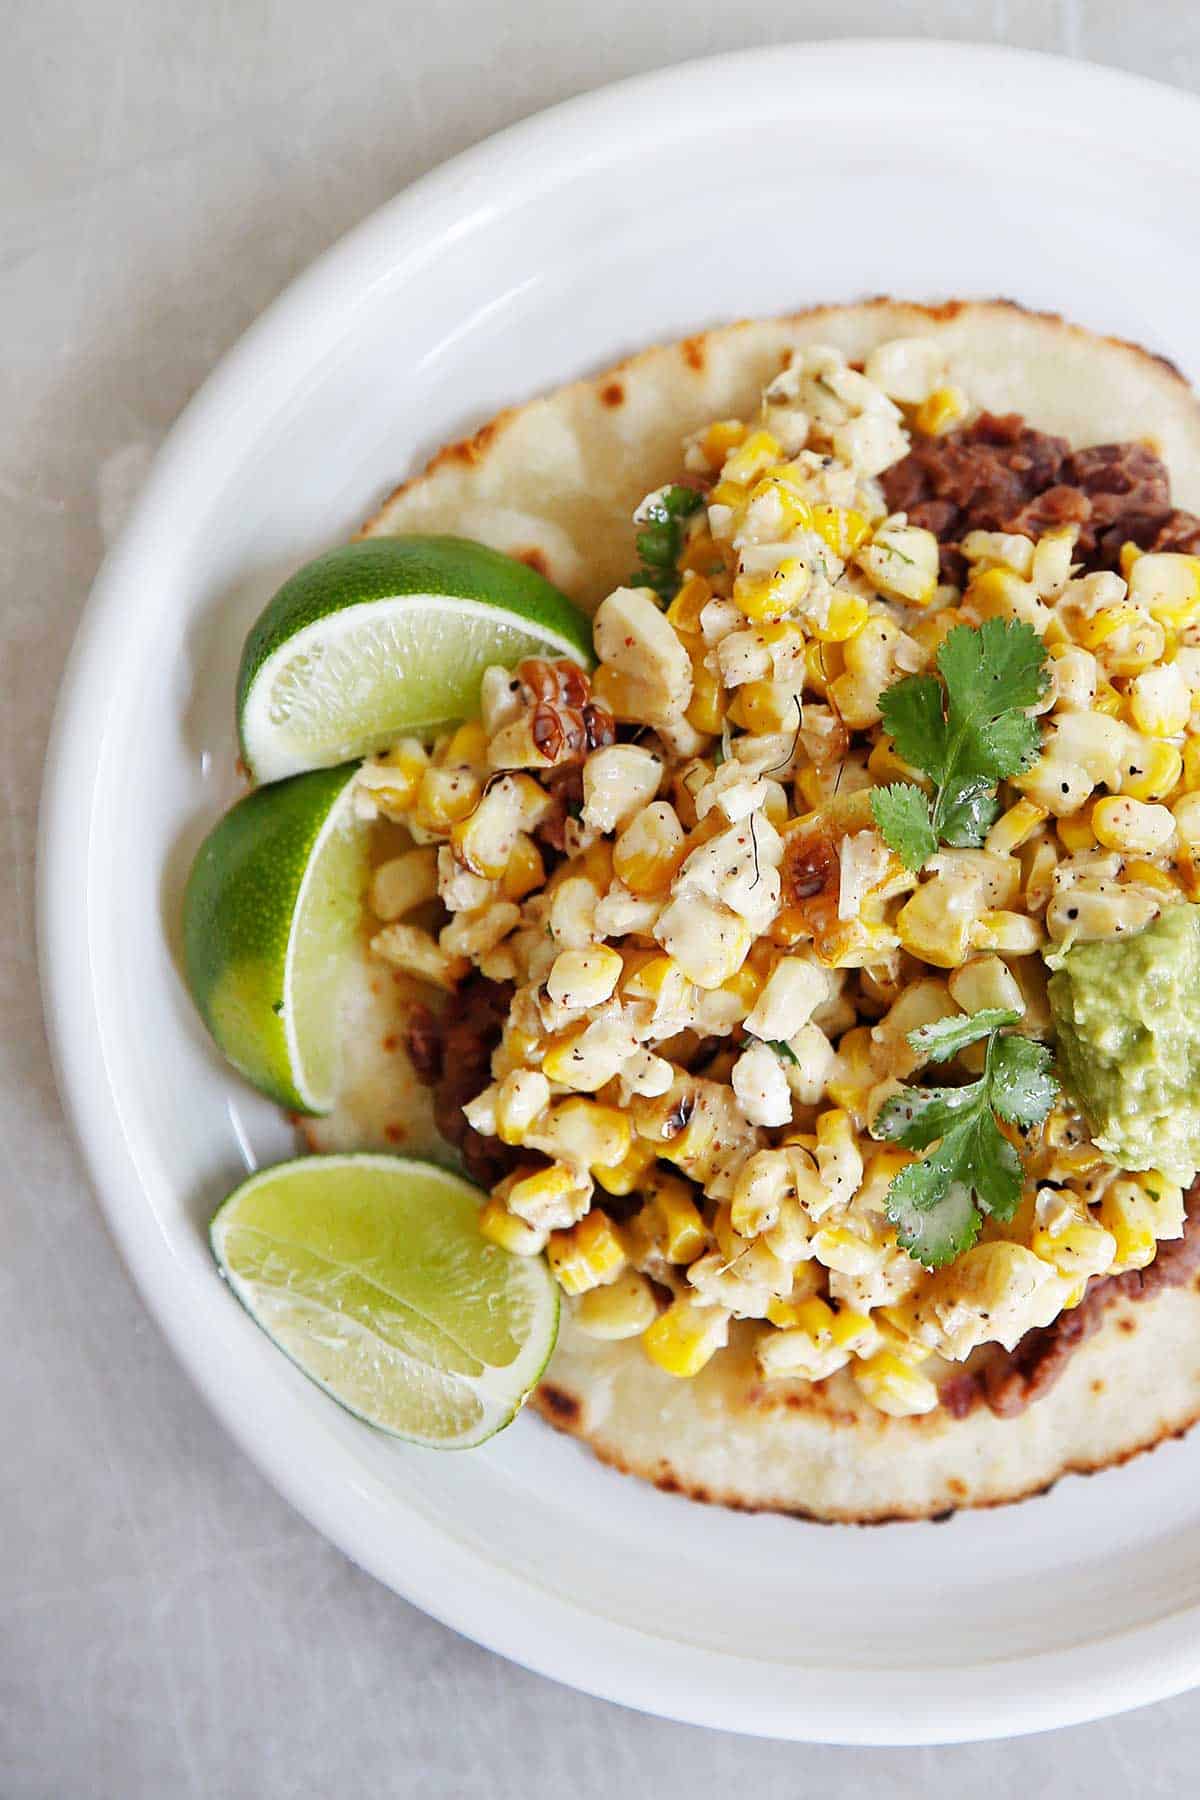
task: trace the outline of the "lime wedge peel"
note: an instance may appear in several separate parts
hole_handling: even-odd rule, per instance
[[[337,1082],[338,992],[348,958],[357,953],[368,864],[368,828],[354,816],[352,767],[312,772],[247,794],[219,821],[196,854],[184,899],[184,960],[189,989],[207,1027],[221,1051],[253,1085],[290,1110],[320,1114],[332,1105]]]
[[[559,591],[532,569],[481,545],[449,537],[371,539],[339,547],[302,568],[273,598],[247,639],[238,679],[238,716],[242,755],[258,782],[272,782],[291,774],[364,756],[407,734],[425,737],[476,714],[482,673],[492,663],[508,667],[530,655],[564,656],[588,666],[592,662],[590,624]]]
[[[558,1330],[559,1291],[542,1259],[517,1257],[484,1240],[478,1230],[479,1190],[435,1165],[384,1155],[340,1155],[303,1158],[258,1172],[231,1194],[211,1221],[210,1239],[217,1262],[238,1299],[276,1346],[341,1406],[382,1432],[430,1447],[460,1449],[480,1444],[510,1422],[536,1384],[553,1350]]]

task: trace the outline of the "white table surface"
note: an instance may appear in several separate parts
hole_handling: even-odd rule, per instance
[[[278,1499],[209,1417],[146,1317],[110,1244],[61,1116],[45,1047],[35,969],[32,865],[40,771],[57,677],[97,563],[162,434],[216,360],[283,285],[334,239],[416,176],[493,130],[572,93],[692,55],[800,37],[912,34],[998,41],[1094,58],[1200,88],[1200,10],[1185,0],[740,0],[368,0],[336,6],[325,0],[8,0],[0,59],[0,1130],[4,1189],[0,1207],[0,1793],[4,1800],[370,1794],[537,1799],[704,1795],[736,1786],[764,1800],[801,1796],[1089,1800],[1194,1793],[1200,1745],[1200,1693],[1105,1724],[1013,1743],[922,1751],[845,1751],[748,1741],[647,1719],[561,1689],[459,1639],[361,1574]]]

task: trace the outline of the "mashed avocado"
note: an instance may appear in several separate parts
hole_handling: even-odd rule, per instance
[[[1063,1087],[1088,1120],[1097,1146],[1119,1165],[1132,1170],[1156,1169],[1187,1186],[1200,1166],[1200,906],[1182,903],[1169,906],[1158,921],[1131,938],[1079,943],[1064,955],[1048,987],[1058,1035],[1057,1060]]]

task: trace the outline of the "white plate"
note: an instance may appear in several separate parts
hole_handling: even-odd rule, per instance
[[[386,207],[295,285],[214,374],[170,437],[127,532],[100,576],[70,663],[49,760],[40,875],[45,994],[65,1095],[113,1229],[150,1308],[216,1412],[275,1484],[350,1556],[415,1603],[483,1643],[556,1678],[652,1712],[772,1736],[867,1743],[944,1741],[1035,1730],[1143,1704],[1200,1680],[1200,1436],[1019,1507],[873,1531],[740,1516],[670,1498],[610,1472],[531,1418],[472,1455],[438,1455],[399,1447],[346,1417],[269,1345],[215,1276],[203,1230],[213,1206],[245,1168],[288,1147],[282,1123],[217,1065],[171,961],[182,877],[199,836],[233,792],[232,682],[243,632],[280,577],[360,521],[383,491],[437,445],[498,409],[651,341],[724,319],[888,290],[909,297],[1007,294],[1132,337],[1200,369],[1199,108],[1191,98],[1107,71],[1001,51],[938,45],[848,43],[771,51],[695,64],[563,106],[472,151]]]

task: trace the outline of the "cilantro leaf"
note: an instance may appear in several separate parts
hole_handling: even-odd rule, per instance
[[[786,1040],[760,1040],[782,1060],[799,1067],[799,1059]]]
[[[942,642],[936,658],[941,680],[931,674],[908,676],[886,689],[880,697],[881,718],[900,756],[932,779],[936,791],[921,821],[918,802],[876,798],[897,793],[895,788],[872,791],[872,809],[881,834],[910,870],[920,870],[940,841],[959,847],[979,847],[999,811],[996,784],[1030,767],[1040,746],[1040,724],[1025,711],[1043,695],[1048,679],[1044,644],[1031,625],[989,618],[978,628],[957,625]]]
[[[676,566],[683,547],[686,521],[704,504],[704,495],[696,489],[682,485],[672,485],[665,488],[647,504],[643,513],[644,527],[637,535],[635,541],[642,566],[629,577],[629,585],[651,587],[663,601],[671,601],[683,581]]]
[[[1011,1010],[994,1008],[933,1023],[907,1034],[910,1046],[933,1061],[946,1061],[971,1043],[987,1037],[984,1072],[978,1081],[958,1087],[902,1088],[883,1105],[871,1125],[871,1135],[928,1154],[909,1164],[889,1183],[884,1208],[897,1229],[897,1243],[928,1268],[941,1267],[975,1242],[984,1214],[1008,1221],[1019,1206],[1023,1182],[1021,1157],[1000,1128],[999,1120],[1025,1127],[1041,1122],[1058,1094],[1046,1047],[1019,1035],[1002,1034],[1019,1016]]]
[[[1014,1010],[998,1008],[986,1008],[972,1014],[962,1013],[938,1020],[917,1028],[907,1034],[907,1041],[911,1049],[933,1062],[943,1063],[977,1040],[1018,1021],[1020,1014]]]
[[[871,806],[875,821],[886,841],[910,870],[920,869],[936,851],[937,843],[930,821],[930,806],[926,795],[917,787],[906,782],[871,790]]]
[[[1020,1036],[1005,1036],[993,1043],[990,1062],[993,1106],[1002,1119],[1022,1127],[1028,1127],[1040,1122],[1050,1110],[1057,1093],[1057,1084],[1050,1073],[1051,1053],[1047,1047]]]

